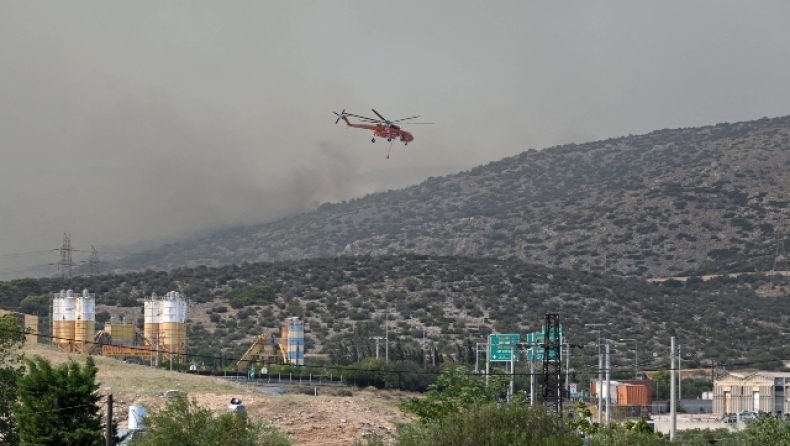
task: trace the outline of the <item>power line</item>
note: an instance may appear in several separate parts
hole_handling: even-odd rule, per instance
[[[96,407],[96,404],[84,404],[80,405],[48,410],[38,411],[27,413],[14,413],[14,417],[23,416],[31,416],[45,413],[49,413],[68,410],[80,408],[85,407]],[[100,408],[106,405],[106,402],[97,406]]]
[[[34,265],[18,268],[8,269],[4,269],[0,270],[0,272],[12,273],[19,272],[27,272],[31,270],[39,269],[47,267],[57,266],[60,263],[47,263],[49,264]]]
[[[50,250],[34,251],[20,253],[16,253],[0,254],[0,258],[9,258],[24,257],[28,257],[44,255],[50,255],[53,251],[57,251],[59,249],[48,249]]]

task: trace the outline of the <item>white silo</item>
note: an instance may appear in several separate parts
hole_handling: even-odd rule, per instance
[[[58,293],[54,293],[52,300],[52,344],[62,348],[63,344],[68,345],[68,337],[63,328],[64,315],[63,313],[64,301],[66,293],[64,289]]]
[[[149,299],[146,299],[144,303],[144,335],[149,341],[150,345],[154,346],[157,344],[159,335],[159,323],[161,310],[160,309],[160,303],[155,292],[154,291]]]
[[[95,295],[89,293],[88,289],[84,289],[82,295],[76,298],[75,319],[74,337],[75,339],[75,349],[80,352],[85,353],[89,350],[92,345],[95,329]]]
[[[186,345],[185,313],[184,308],[185,303],[178,292],[170,291],[162,302],[162,315],[160,321],[160,329],[163,335],[161,347],[168,356],[172,355],[176,358],[180,358],[181,354],[185,353]]]
[[[62,300],[61,333],[61,348],[71,351],[73,348],[75,336],[76,303],[76,301],[72,290],[67,290],[65,296]]]

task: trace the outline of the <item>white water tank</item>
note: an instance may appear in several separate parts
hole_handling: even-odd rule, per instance
[[[131,430],[145,430],[144,419],[147,414],[146,408],[143,406],[139,406],[133,405],[129,406],[128,429]]]

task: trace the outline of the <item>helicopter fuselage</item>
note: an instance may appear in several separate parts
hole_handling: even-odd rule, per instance
[[[414,139],[413,135],[409,132],[402,129],[398,126],[393,124],[359,124],[351,123],[344,115],[342,118],[346,123],[348,127],[365,129],[370,130],[373,132],[374,137],[384,138],[388,141],[395,140],[399,140],[407,144],[413,141]]]

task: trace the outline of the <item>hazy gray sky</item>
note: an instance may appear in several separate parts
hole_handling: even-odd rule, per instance
[[[187,2],[1,1],[0,6],[0,278],[17,276],[22,267],[58,261],[56,255],[15,255],[59,247],[63,232],[71,232],[74,248],[87,249],[93,244],[108,252],[113,246],[163,240],[222,226],[262,222],[307,209],[317,203],[352,197],[491,161],[526,150],[673,127],[686,127],[790,114],[790,26],[790,2],[694,1],[414,1],[193,1]],[[334,125],[333,109],[365,115],[374,107],[390,119],[416,115],[437,125],[411,127],[417,140],[408,146],[394,145],[391,159],[385,160],[386,143],[371,144],[368,133]]]

